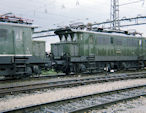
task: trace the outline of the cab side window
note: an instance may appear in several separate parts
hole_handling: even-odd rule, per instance
[[[0,29],[0,38],[7,38],[8,32],[8,30],[6,29]]]
[[[21,30],[17,30],[15,33],[16,40],[18,41],[22,41],[23,32]]]
[[[110,41],[112,45],[114,43],[113,38],[112,36],[111,38],[111,41]]]

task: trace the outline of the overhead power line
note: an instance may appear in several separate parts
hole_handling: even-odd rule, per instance
[[[136,3],[143,2],[144,5],[145,0],[139,0],[137,1],[130,2],[122,4],[118,5],[121,6],[132,4]]]
[[[48,30],[36,31],[35,30],[34,34],[47,32],[55,31],[57,29],[48,29]]]
[[[121,23],[120,27],[134,26],[138,25],[142,25],[146,24],[146,16],[137,16],[139,17],[127,18],[119,19],[119,22],[123,23],[121,22],[125,23],[126,22],[135,22],[131,24],[124,24],[122,25]],[[109,27],[106,28],[110,28],[110,25],[113,21],[106,21],[104,22],[92,24],[92,26],[96,26],[97,24],[97,26],[104,25],[108,24],[109,26]],[[51,32],[57,30],[57,28],[55,29],[51,29],[45,30],[34,32],[34,34],[37,34]],[[35,38],[43,38],[53,36],[57,36],[55,34],[52,34],[48,35],[44,35],[32,37]]]
[[[136,3],[143,2],[144,5],[145,0],[139,0],[135,1],[122,4],[119,4],[119,0],[111,0],[111,6],[110,17],[110,21],[111,19],[110,24],[111,24],[110,27],[111,28],[115,30],[120,30],[121,25],[119,24],[121,24],[119,20],[119,11],[120,13],[119,7],[122,6],[131,4]]]
[[[128,21],[126,22],[135,22],[132,24],[128,24],[120,25],[120,27],[124,27],[129,26],[139,25],[146,24],[146,21],[144,21],[143,20],[146,20],[146,16],[137,16],[139,17],[129,18],[119,19],[119,22],[122,22],[120,23]],[[93,26],[96,25],[104,25],[113,23],[113,21],[106,21],[104,22],[92,24]],[[142,21],[141,23],[140,21],[141,19]],[[117,26],[116,25],[116,27],[117,27]]]
[[[50,35],[45,35],[32,37],[33,39],[40,38],[44,38],[48,37],[57,36],[54,34]]]

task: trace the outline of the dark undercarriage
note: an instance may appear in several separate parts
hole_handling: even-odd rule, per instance
[[[45,60],[41,60],[40,58],[31,56],[2,56],[4,57],[0,57],[0,75],[7,77],[14,77],[18,78],[25,77],[29,76],[33,74],[40,74],[42,68],[45,66],[46,62]]]
[[[67,57],[63,59],[55,59],[51,62],[53,62],[53,65],[52,65],[54,69],[58,72],[60,72],[60,71],[65,73],[68,74],[72,72],[75,73],[81,73],[90,72],[88,73],[99,72],[106,71],[110,72],[112,70],[129,70],[136,69],[134,70],[143,69],[145,67],[145,63],[146,61],[142,60],[126,60],[114,61],[110,60],[106,61],[107,60],[103,61],[96,61],[95,58],[91,58],[87,57],[87,60],[81,61],[77,61],[79,60],[75,59],[75,57],[73,61],[70,57]]]

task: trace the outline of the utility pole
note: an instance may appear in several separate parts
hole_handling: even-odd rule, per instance
[[[111,5],[110,18],[111,22],[112,20],[111,27],[114,31],[115,30],[120,30],[120,26],[119,15],[119,0],[111,0]]]

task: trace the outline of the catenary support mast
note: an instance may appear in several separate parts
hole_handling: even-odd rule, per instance
[[[120,30],[120,26],[119,17],[119,0],[111,0],[111,9],[110,16],[110,20],[114,22],[111,23],[111,28],[115,30]]]

